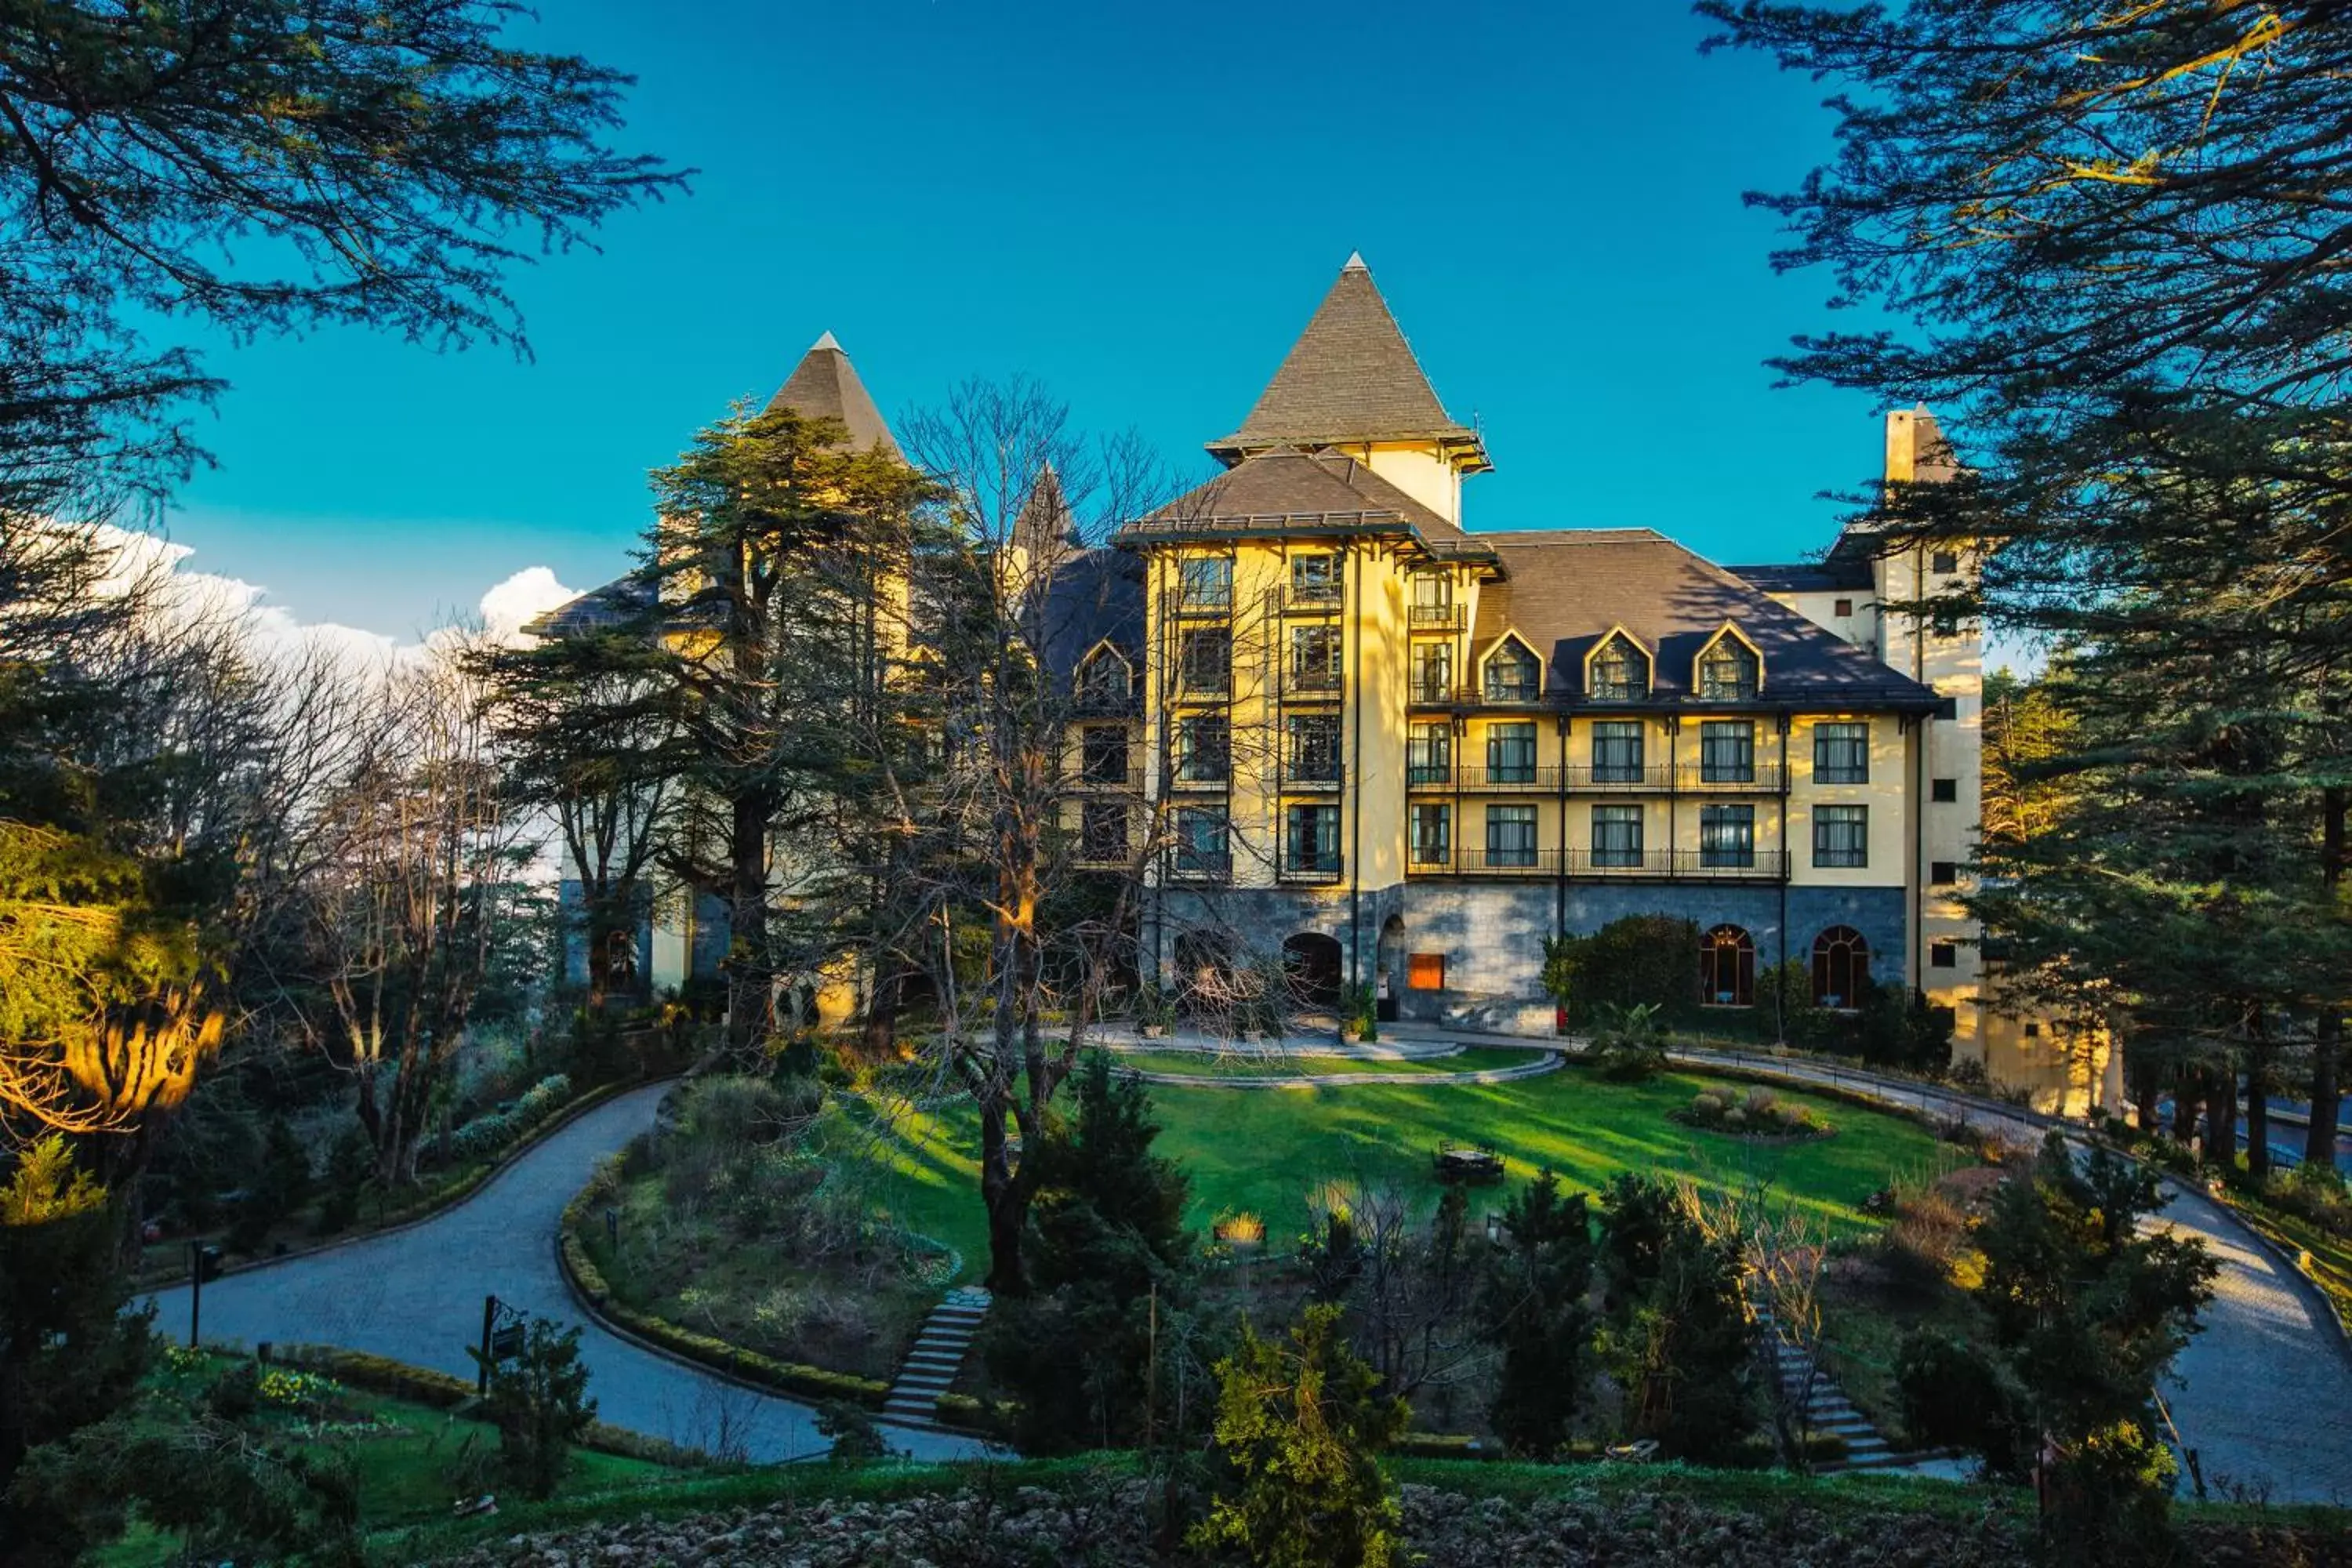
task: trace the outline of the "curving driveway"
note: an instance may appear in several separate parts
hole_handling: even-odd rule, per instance
[[[2183,1447],[2196,1453],[2206,1484],[2217,1498],[2240,1486],[2280,1502],[2352,1504],[2352,1361],[2328,1305],[2312,1286],[2219,1205],[2197,1190],[2166,1181],[2167,1206],[2145,1224],[2200,1237],[2221,1266],[2199,1331],[2177,1359],[2166,1397]],[[1795,1081],[1830,1085],[1916,1109],[1956,1115],[2000,1137],[2037,1147],[2053,1122],[1974,1099],[1805,1059],[1724,1052],[1675,1050],[1669,1056],[1688,1067],[1725,1066]]]
[[[325,1342],[468,1377],[476,1371],[466,1348],[479,1342],[484,1296],[488,1293],[530,1312],[583,1328],[581,1344],[602,1420],[618,1426],[705,1449],[740,1444],[745,1458],[763,1463],[814,1457],[826,1448],[806,1405],[738,1384],[621,1338],[585,1317],[559,1273],[554,1240],[562,1212],[600,1160],[650,1126],[666,1085],[652,1085],[614,1098],[541,1141],[466,1202],[404,1230],[226,1277],[205,1289],[201,1328],[207,1342]],[[982,1445],[950,1434],[886,1426],[891,1445],[925,1459],[976,1457]],[[189,1292],[183,1286],[156,1294],[159,1332],[184,1339],[188,1327]]]

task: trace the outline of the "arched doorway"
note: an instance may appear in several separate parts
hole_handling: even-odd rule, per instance
[[[1826,929],[1816,938],[1811,957],[1813,1000],[1817,1005],[1845,1010],[1858,1006],[1869,984],[1870,953],[1865,939],[1854,929],[1841,925]]]
[[[1699,952],[1699,985],[1701,1005],[1725,1006],[1751,1006],[1754,1001],[1755,948],[1749,933],[1736,925],[1723,924],[1710,930],[1701,938]]]
[[[1339,1005],[1343,966],[1342,948],[1337,939],[1317,932],[1299,932],[1286,939],[1283,947],[1284,969],[1296,1002],[1301,1008],[1335,1011]]]

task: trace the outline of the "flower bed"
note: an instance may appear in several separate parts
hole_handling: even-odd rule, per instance
[[[1712,1087],[1700,1090],[1687,1106],[1668,1111],[1669,1118],[1684,1125],[1727,1135],[1759,1141],[1789,1142],[1824,1138],[1833,1134],[1834,1127],[1813,1108],[1797,1101],[1781,1099],[1769,1089],[1756,1085],[1741,1093],[1727,1088]]]

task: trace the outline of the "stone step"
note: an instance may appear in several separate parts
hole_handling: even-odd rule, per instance
[[[925,1366],[908,1366],[902,1369],[893,1386],[916,1384],[945,1385],[954,1382],[957,1369],[950,1367]]]
[[[961,1367],[963,1358],[957,1356],[929,1355],[918,1352],[909,1354],[902,1364],[902,1371],[919,1370],[952,1374]]]

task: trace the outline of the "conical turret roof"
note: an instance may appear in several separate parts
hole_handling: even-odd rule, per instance
[[[1352,255],[1240,428],[1208,448],[1231,464],[1251,451],[1284,445],[1316,447],[1397,440],[1431,440],[1469,449],[1471,468],[1489,467],[1475,431],[1454,420],[1444,408],[1359,253]]]
[[[827,331],[815,342],[767,405],[768,411],[785,406],[805,418],[831,418],[844,425],[851,446],[861,452],[878,444],[892,456],[904,457],[876,405],[833,333]]]

